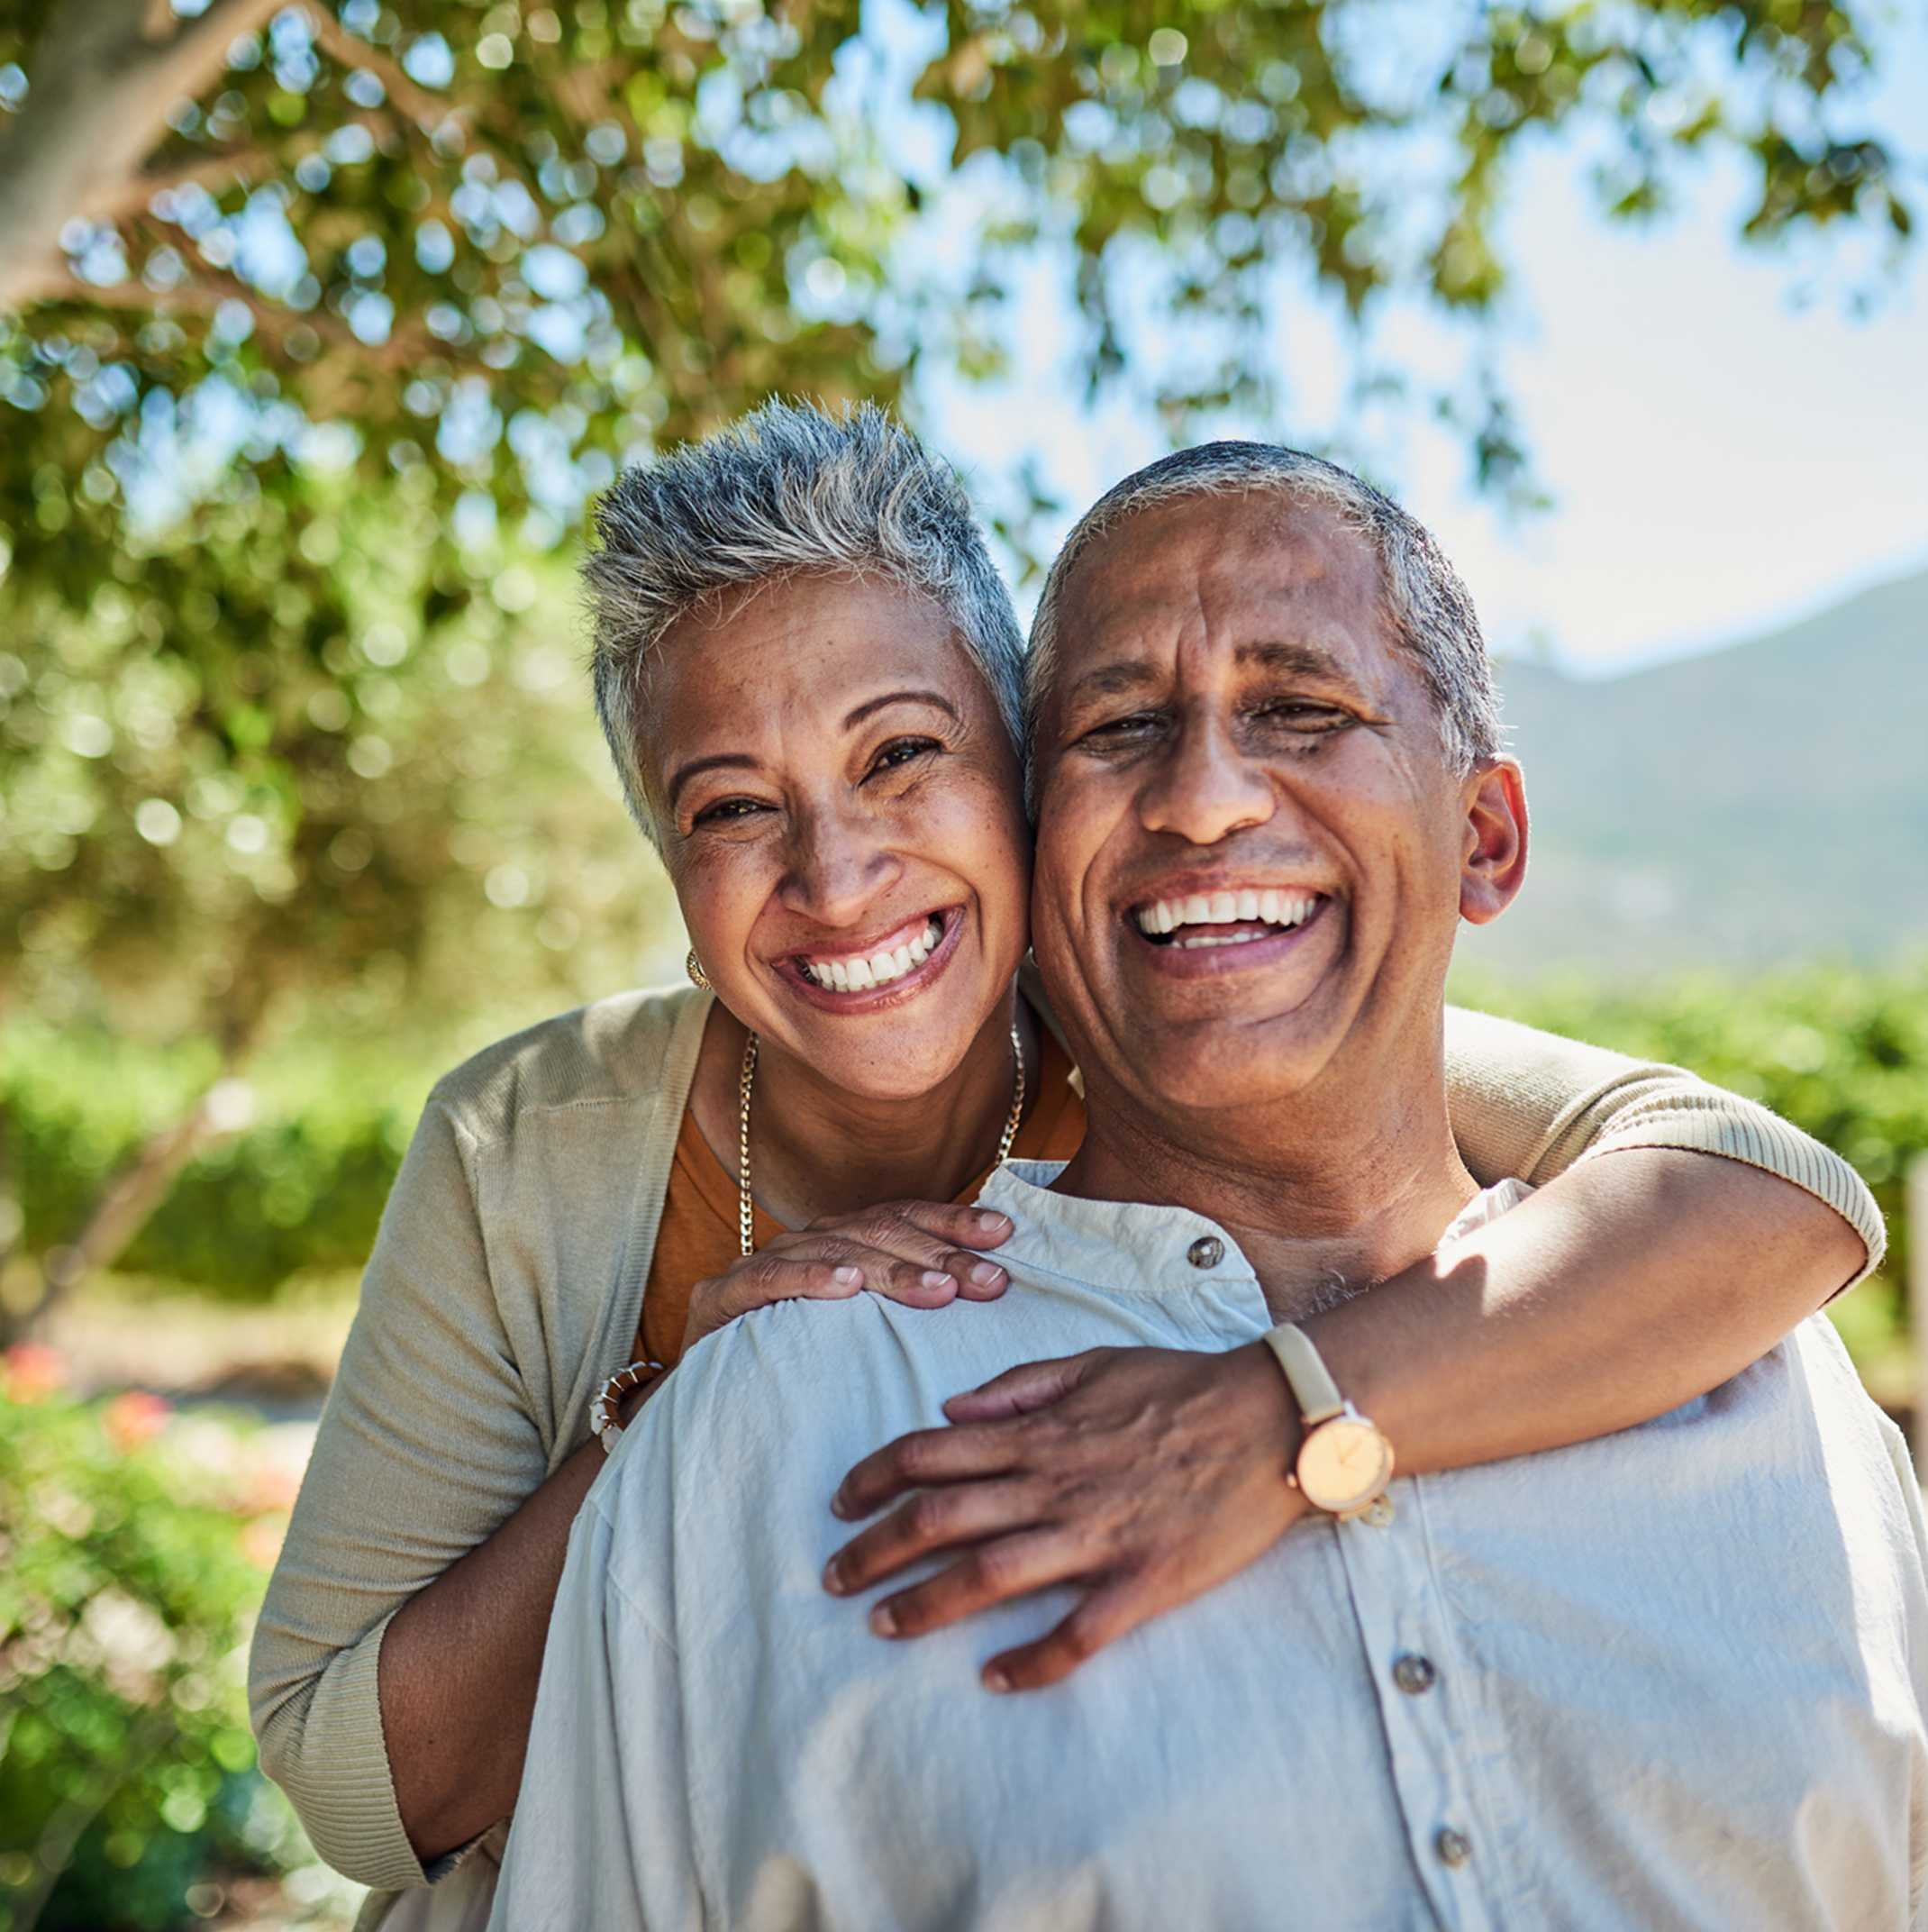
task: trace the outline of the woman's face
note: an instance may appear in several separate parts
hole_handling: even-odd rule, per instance
[[[724,1003],[748,1026],[845,1091],[892,1099],[930,1091],[955,1069],[986,1023],[1000,1016],[1026,942],[1030,851],[1018,767],[987,684],[932,601],[886,581],[805,576],[762,586],[681,620],[664,635],[656,663],[654,723],[641,751],[673,882],[697,954]]]

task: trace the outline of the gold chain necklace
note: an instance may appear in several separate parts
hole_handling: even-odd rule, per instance
[[[753,1224],[754,1207],[750,1179],[750,1098],[758,1054],[759,1036],[753,1031],[748,1036],[740,1075],[740,1145],[739,1171],[740,1253],[746,1258],[755,1252]],[[1007,1160],[1021,1123],[1026,1092],[1026,1076],[1021,1039],[1014,1020],[1009,1031],[1016,1066],[1015,1088],[1011,1107],[1000,1138],[995,1165],[1001,1165]]]

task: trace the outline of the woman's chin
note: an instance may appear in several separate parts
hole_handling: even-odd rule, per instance
[[[843,998],[811,985],[783,980],[780,1015],[772,1013],[761,1030],[767,1042],[807,1067],[818,1080],[859,1101],[895,1103],[917,1099],[941,1089],[975,1052],[985,1052],[987,1034],[1008,1058],[1003,1020],[1007,1011],[1013,972],[996,980],[968,955],[953,960],[938,980],[893,995],[893,988]]]

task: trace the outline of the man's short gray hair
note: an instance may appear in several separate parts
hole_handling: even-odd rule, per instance
[[[837,415],[813,406],[775,400],[714,435],[623,476],[595,506],[597,542],[583,567],[594,626],[593,677],[597,712],[634,818],[653,844],[661,841],[640,762],[641,736],[650,709],[650,657],[669,626],[692,611],[718,603],[728,592],[805,574],[882,578],[930,598],[950,624],[959,643],[985,676],[1014,749],[1021,749],[1023,646],[1011,603],[958,475],[884,412],[866,403]]]
[[[1043,705],[1055,675],[1062,602],[1069,578],[1085,550],[1132,515],[1160,505],[1196,496],[1264,493],[1332,510],[1343,526],[1365,537],[1379,560],[1384,613],[1394,636],[1418,658],[1433,700],[1445,751],[1457,774],[1463,776],[1501,749],[1500,709],[1475,608],[1463,583],[1426,528],[1391,500],[1336,464],[1284,447],[1248,442],[1216,442],[1171,454],[1141,469],[1108,491],[1076,525],[1051,567],[1033,620],[1028,666],[1027,740],[1033,747]]]

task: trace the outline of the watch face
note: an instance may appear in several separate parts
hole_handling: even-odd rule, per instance
[[[1341,1417],[1322,1424],[1305,1439],[1297,1459],[1296,1472],[1303,1492],[1314,1507],[1336,1514],[1357,1510],[1382,1491],[1392,1475],[1393,1457],[1389,1441],[1369,1421]]]

